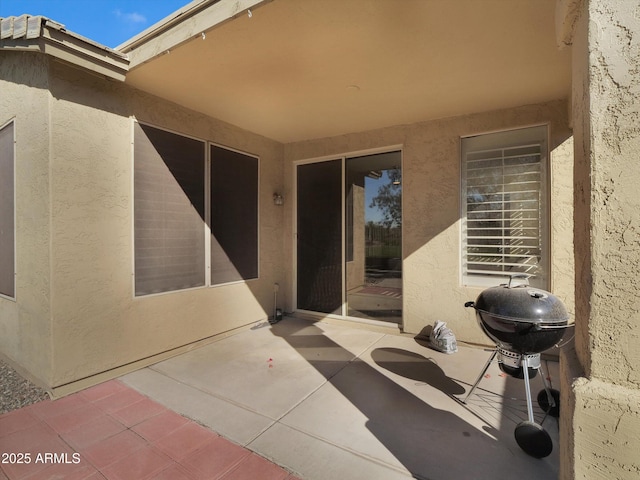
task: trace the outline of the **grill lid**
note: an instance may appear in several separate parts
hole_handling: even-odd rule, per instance
[[[569,320],[569,316],[562,302],[555,296],[549,292],[526,285],[520,285],[512,287],[507,285],[503,285],[482,290],[474,305],[475,309],[505,320],[540,324],[551,323],[555,324],[565,323]]]

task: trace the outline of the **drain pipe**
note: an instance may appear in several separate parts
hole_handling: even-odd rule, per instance
[[[270,321],[271,324],[274,324],[282,320],[282,313],[281,309],[277,308],[277,293],[279,289],[279,285],[278,283],[274,283],[274,296],[273,315],[272,319]]]

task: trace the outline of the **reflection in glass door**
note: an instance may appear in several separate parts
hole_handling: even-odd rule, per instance
[[[396,323],[402,322],[402,245],[401,152],[385,153],[346,159],[345,192],[345,241],[346,312],[348,316]]]

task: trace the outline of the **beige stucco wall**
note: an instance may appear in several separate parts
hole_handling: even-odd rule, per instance
[[[43,209],[42,225],[51,226],[43,249],[22,240],[25,261],[43,256],[32,285],[40,285],[50,278],[50,294],[43,296],[41,310],[23,309],[45,326],[32,335],[21,335],[28,343],[22,351],[25,358],[42,358],[40,367],[27,367],[51,387],[69,390],[79,380],[135,362],[266,318],[273,309],[273,283],[279,283],[279,306],[292,310],[293,272],[293,161],[401,145],[403,150],[404,252],[404,332],[417,333],[438,319],[446,321],[462,342],[489,343],[477,326],[472,311],[462,308],[465,301],[475,299],[482,289],[459,286],[459,137],[549,122],[551,128],[553,216],[553,287],[573,310],[571,235],[571,182],[565,181],[572,162],[566,103],[562,101],[434,121],[287,145],[280,144],[143,93],[118,82],[104,79],[54,61],[50,65],[38,54],[27,54],[29,61],[42,63],[50,91],[40,91],[48,106],[51,130],[39,136],[48,153],[42,188],[26,188]],[[137,298],[133,296],[132,118],[260,156],[260,279],[245,283]],[[2,302],[4,329],[16,328],[22,305]],[[276,207],[271,200],[273,192],[285,192],[285,207]],[[27,162],[41,157],[29,152]],[[16,92],[15,99],[25,98],[22,91]],[[6,338],[19,338],[11,330]],[[13,347],[3,345],[3,351],[11,352]],[[48,118],[42,119],[45,132]]]
[[[638,105],[640,101],[640,20],[637,2],[598,0],[575,2],[580,9],[573,36],[573,114],[575,126],[575,237],[577,322],[575,349],[564,352],[561,363],[563,380],[561,420],[561,479],[634,479],[640,477],[640,457],[637,451],[640,434],[640,298],[637,293],[640,281],[640,198],[637,193],[640,182],[640,125],[638,121]]]
[[[23,78],[13,78],[8,95],[2,95],[2,112],[14,111],[18,134],[18,302],[0,301],[1,349],[58,393],[74,390],[74,382],[118,367],[136,368],[139,360],[265,319],[273,310],[274,283],[282,283],[282,208],[272,204],[273,191],[282,191],[282,146],[278,143],[152,97],[116,81],[106,80],[36,54],[23,54],[8,66],[3,53],[2,74],[11,75],[36,71],[40,88],[25,87]],[[260,278],[249,282],[135,298],[133,294],[133,191],[132,118],[260,156]],[[99,380],[90,378],[82,382],[82,386]],[[122,373],[122,368],[110,374]]]
[[[573,227],[573,158],[574,140],[572,136],[561,142],[561,136],[555,139],[556,145],[551,152],[551,203],[550,207],[552,268],[551,273],[551,290],[562,300],[570,315],[571,321],[575,320],[575,273]],[[568,331],[567,340],[571,335],[574,331]]]
[[[52,366],[49,257],[50,238],[49,207],[49,131],[48,61],[45,57],[23,53],[3,52],[0,56],[0,125],[15,117],[15,144],[16,274],[16,301],[0,298],[0,352],[24,374],[41,385],[48,385],[52,375]]]
[[[545,123],[550,123],[552,160],[552,190],[555,197],[551,222],[553,245],[558,248],[558,257],[552,256],[553,287],[563,298],[569,309],[573,312],[572,220],[571,216],[572,188],[570,178],[572,167],[572,155],[569,147],[571,132],[568,126],[568,109],[565,100],[549,103],[421,123],[285,145],[285,179],[289,197],[293,192],[294,165],[296,161],[331,156],[401,145],[403,154],[403,328],[405,332],[417,333],[437,320],[446,321],[459,340],[487,345],[488,339],[477,326],[472,309],[463,308],[465,301],[474,300],[483,289],[462,287],[460,280],[460,208],[459,204],[460,178],[459,142],[462,136]],[[293,252],[293,204],[287,204],[287,236],[286,252]],[[288,290],[293,292],[294,266],[292,255],[288,254]],[[290,294],[287,307],[293,308]]]

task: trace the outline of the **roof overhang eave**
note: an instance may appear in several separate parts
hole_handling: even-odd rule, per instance
[[[272,0],[195,0],[187,5],[116,48],[119,51],[127,55],[130,61],[130,69],[135,68],[164,54],[184,43],[249,10],[257,8],[260,4],[267,3]]]

